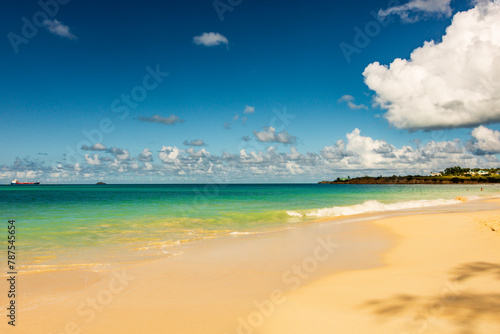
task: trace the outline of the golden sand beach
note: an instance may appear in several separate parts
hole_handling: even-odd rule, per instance
[[[286,333],[496,333],[500,332],[500,199],[490,198],[446,207],[437,207],[386,214],[363,215],[326,222],[313,223],[273,233],[240,236],[197,242],[184,249],[182,254],[159,260],[107,271],[91,270],[71,270],[19,275],[18,317],[16,327],[6,326],[5,308],[0,310],[4,319],[0,325],[2,333],[265,333],[273,334]]]

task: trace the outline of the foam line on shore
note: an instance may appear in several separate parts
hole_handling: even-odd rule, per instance
[[[320,218],[329,217],[337,217],[348,216],[367,213],[392,211],[419,208],[448,205],[453,205],[461,203],[467,200],[479,199],[479,196],[471,196],[469,197],[458,197],[454,199],[419,200],[386,204],[373,200],[365,201],[364,203],[350,206],[337,206],[312,210],[307,212],[287,211],[287,214],[292,217],[316,217]]]

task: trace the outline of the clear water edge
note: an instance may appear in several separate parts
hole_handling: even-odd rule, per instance
[[[18,271],[27,272],[80,268],[99,270],[113,264],[132,263],[180,254],[182,246],[198,240],[252,233],[264,233],[283,229],[317,220],[332,219],[359,206],[365,210],[380,210],[404,208],[398,204],[414,201],[426,202],[430,205],[444,203],[436,200],[452,200],[458,196],[474,196],[500,194],[500,185],[340,185],[288,184],[232,185],[128,185],[0,186],[0,208],[5,221],[15,218],[17,227],[16,241],[18,249]],[[1,247],[6,250],[7,228],[3,223]]]

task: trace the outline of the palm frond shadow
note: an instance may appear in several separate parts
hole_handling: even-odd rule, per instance
[[[476,278],[488,276],[500,281],[500,263],[474,262],[464,264],[452,269],[449,278],[440,294],[433,296],[421,296],[406,294],[395,295],[385,299],[371,300],[361,305],[362,308],[369,309],[372,313],[390,318],[394,317],[409,316],[408,328],[404,328],[407,333],[424,333],[426,329],[436,317],[443,318],[454,323],[457,334],[463,334],[476,333],[484,324],[481,320],[486,319],[491,320],[500,326],[500,293],[479,293],[460,291],[459,284]],[[487,332],[483,327],[483,332]]]

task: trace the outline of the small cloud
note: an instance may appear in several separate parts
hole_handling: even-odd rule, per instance
[[[452,15],[451,0],[412,0],[402,5],[398,5],[384,10],[379,10],[379,16],[383,19],[388,16],[393,15],[398,15],[404,23],[413,23],[433,15],[440,16],[449,17]]]
[[[242,117],[241,120],[243,123],[244,125],[248,119],[248,117],[246,116],[244,117]]]
[[[101,163],[100,159],[99,161],[99,156],[100,155],[96,154],[92,157],[88,154],[85,154],[85,159],[87,164],[92,165],[100,165]]]
[[[199,140],[197,139],[195,140],[190,140],[192,141],[185,140],[183,144],[186,146],[194,146],[198,147],[202,146],[206,146],[206,145],[203,140]]]
[[[236,114],[233,118],[234,121],[235,119],[235,121],[239,119],[239,115]]]
[[[500,153],[500,131],[495,130],[487,128],[481,125],[473,130],[471,133],[473,139],[469,142],[467,146],[468,150],[472,152],[476,155],[496,154]]]
[[[228,45],[228,39],[224,36],[219,33],[217,33],[211,32],[207,33],[206,32],[199,36],[195,36],[192,41],[197,45],[201,45],[209,47],[216,46],[223,44]]]
[[[39,152],[38,155],[42,155],[46,156],[49,154],[45,153]]]
[[[231,128],[231,124],[228,122],[224,122],[223,127],[225,128],[223,129],[230,130]]]
[[[153,155],[150,149],[146,148],[138,155],[138,160],[142,162],[152,162],[153,160]]]
[[[272,127],[266,127],[263,129],[265,130],[260,132],[254,131],[254,134],[258,141],[263,142],[273,142],[285,144],[292,144],[296,143],[296,137],[288,134],[287,131],[283,131],[276,134],[276,130]]]
[[[253,114],[255,111],[255,107],[249,106],[247,105],[244,111],[245,114]]]
[[[149,117],[140,116],[136,119],[143,122],[158,123],[166,125],[173,125],[176,123],[183,123],[184,121],[185,120],[181,120],[178,116],[172,114],[169,117],[165,118],[158,115],[153,115],[155,116]]]
[[[247,136],[244,136],[240,139],[243,140],[245,142],[251,141],[252,140],[251,137]]]
[[[120,148],[114,147],[110,147],[112,148],[106,149],[107,154],[108,153],[109,153],[113,154],[116,159],[121,161],[126,160],[127,160],[130,158],[130,154],[128,150],[125,150]]]
[[[339,104],[341,102],[348,102],[353,101],[356,99],[351,95],[344,95],[338,100]]]
[[[93,145],[89,147],[90,146],[84,145],[81,148],[81,149],[87,151],[105,151],[107,149],[104,145],[100,143],[97,143]]]
[[[56,19],[52,20],[45,20],[43,23],[45,27],[46,27],[48,31],[56,35],[67,38],[72,40],[76,39],[76,36],[71,33],[69,27],[65,25],[61,22]]]
[[[355,99],[353,96],[349,95],[344,95],[337,101],[340,103],[346,103],[350,109],[354,110],[367,109],[369,108],[367,107],[363,104],[358,105],[354,103]]]

